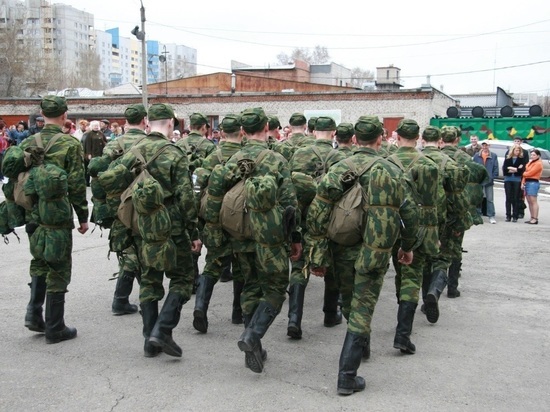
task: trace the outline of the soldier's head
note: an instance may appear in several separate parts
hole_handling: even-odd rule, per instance
[[[66,119],[66,112],[68,111],[67,102],[64,97],[52,95],[48,95],[43,98],[40,105],[41,109],[41,113],[44,118],[45,123],[59,124],[61,127]]]
[[[418,138],[420,129],[418,124],[415,120],[411,119],[404,119],[399,122],[396,131],[398,135],[398,140],[399,144],[404,145],[409,145],[407,146],[413,145]]]
[[[313,132],[316,128],[316,122],[318,118],[319,117],[312,117],[308,120],[307,124],[307,128],[309,133],[312,134]]]
[[[441,137],[443,142],[445,143],[454,144],[452,143],[457,143],[457,135],[456,128],[452,126],[443,126],[441,129]]]
[[[372,146],[377,148],[381,145],[381,141],[383,130],[382,124],[379,120],[377,116],[361,116],[358,120],[354,126],[355,144],[362,146]]]
[[[235,139],[239,139],[241,132],[241,127],[240,116],[235,114],[227,114],[222,120],[220,124],[221,131],[224,138],[230,140]]]
[[[302,113],[293,113],[290,118],[289,120],[289,124],[291,127],[293,133],[300,133],[304,131],[307,121],[305,117]]]
[[[429,145],[436,145],[436,147],[438,143],[441,138],[441,132],[439,128],[435,126],[430,125],[425,128],[422,134],[422,137],[423,141]]]
[[[150,106],[147,114],[150,130],[162,133],[164,136],[171,137],[173,130],[179,125],[179,121],[171,105],[163,103],[157,103]]]
[[[348,123],[342,122],[337,126],[336,133],[336,140],[339,144],[343,144],[345,145],[351,143],[351,140],[354,134],[354,126],[352,123]]]
[[[322,116],[317,118],[315,124],[315,128],[314,132],[316,139],[323,139],[328,140],[326,139],[332,140],[336,132],[336,124],[333,118],[326,116]]]
[[[202,135],[202,136],[206,136],[208,133],[208,129],[210,128],[210,124],[208,120],[205,116],[200,113],[193,113],[190,117],[190,127],[192,131],[196,131]]]
[[[277,116],[269,116],[268,121],[268,127],[269,135],[277,140],[281,139],[280,138],[280,131],[282,127],[279,120]]]
[[[456,131],[457,137],[459,140],[458,144],[459,142],[460,144],[460,140],[462,136],[462,130],[461,128],[457,126],[452,126],[454,127]]]
[[[267,136],[268,126],[268,119],[262,107],[257,107],[255,108],[250,108],[243,111],[240,115],[240,119],[243,130],[250,139],[254,135],[257,140],[265,140]]]
[[[124,113],[124,115],[129,125],[134,126],[141,126],[145,129],[145,119],[147,115],[147,112],[143,104],[132,104],[127,107]]]

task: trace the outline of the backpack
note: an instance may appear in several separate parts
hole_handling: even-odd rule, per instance
[[[345,173],[340,177],[341,182],[351,181],[353,184],[343,195],[341,199],[335,204],[332,210],[327,231],[327,237],[335,243],[346,246],[352,246],[358,244],[363,240],[364,223],[364,214],[368,207],[368,200],[365,191],[360,182],[360,177],[370,169],[379,158],[374,156],[361,170],[357,171],[356,165],[348,158],[343,160],[349,167],[351,173]]]
[[[203,189],[203,184],[200,183],[208,182],[208,178],[210,175],[211,171],[206,169],[200,168],[196,168],[194,175],[196,176],[197,180],[195,187],[195,190],[200,190],[199,199],[198,215],[201,219],[205,219],[207,201],[209,196],[208,194],[207,185]],[[216,155],[218,159],[220,165],[224,166],[227,161],[223,157],[221,148],[217,145],[216,151]]]
[[[148,161],[146,161],[138,148],[134,147],[131,150],[137,160],[131,169],[131,172],[135,177],[128,187],[124,190],[120,196],[121,203],[118,207],[117,214],[118,219],[128,228],[132,230],[134,235],[139,235],[138,218],[138,214],[135,210],[133,201],[132,201],[134,189],[138,187],[139,183],[149,180],[156,180],[149,172],[147,169],[150,163],[169,147],[175,146],[171,143],[168,143],[160,148]]]
[[[222,202],[219,216],[219,220],[222,227],[225,230],[236,240],[241,240],[252,239],[252,229],[246,203],[246,197],[245,184],[246,180],[257,166],[270,151],[269,149],[264,149],[255,160],[243,158],[237,161],[237,165],[241,171],[241,178],[224,196]]]
[[[57,140],[66,134],[60,133],[53,136],[44,148],[40,134],[34,135],[37,146],[27,146],[24,150],[19,146],[13,146],[8,149],[5,154],[8,158],[8,162],[4,161],[2,168],[5,175],[11,178],[17,178],[14,187],[14,200],[16,204],[30,211],[36,203],[36,198],[32,195],[25,192],[25,186],[31,175],[31,169],[34,167],[43,167],[45,155]],[[54,173],[58,174],[57,171],[62,171],[62,169],[54,165],[50,165]]]
[[[327,155],[325,159],[317,147],[312,145],[311,147],[314,153],[316,154],[320,161],[317,165],[317,169],[314,174],[314,179],[316,183],[320,182],[326,173],[329,167],[328,166],[329,161],[334,155],[339,153],[337,149],[332,149]]]

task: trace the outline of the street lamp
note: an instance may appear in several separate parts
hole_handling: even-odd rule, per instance
[[[164,63],[165,84],[165,92],[166,96],[168,95],[167,72],[167,59],[166,55],[170,53],[166,50],[166,45],[163,45],[163,51],[161,55],[159,57],[159,61],[163,63]]]
[[[136,38],[142,42],[142,99],[144,107],[147,108],[148,106],[147,81],[147,57],[146,52],[145,29],[145,9],[143,5],[143,1],[140,0],[141,4],[140,12],[141,16],[141,31],[137,25],[131,32]]]

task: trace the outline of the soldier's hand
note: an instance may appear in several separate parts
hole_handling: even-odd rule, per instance
[[[413,251],[406,252],[404,251],[400,248],[398,252],[398,259],[399,263],[405,265],[409,265],[412,263],[413,259]]]
[[[77,229],[79,233],[83,234],[87,232],[88,228],[88,223],[86,222],[82,223],[80,223],[80,227]]]
[[[318,277],[324,277],[326,273],[327,268],[325,267],[316,267],[311,269],[311,274]]]
[[[202,246],[202,242],[199,240],[194,240],[193,242],[192,240],[191,251],[194,253],[199,253],[201,250]]]
[[[300,243],[292,243],[291,245],[291,249],[290,260],[292,261],[296,261],[301,257],[302,253],[302,244]]]

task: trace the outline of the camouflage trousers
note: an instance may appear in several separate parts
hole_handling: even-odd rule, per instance
[[[431,260],[429,256],[417,250],[414,251],[413,262],[409,265],[403,265],[399,263],[397,257],[398,247],[395,247],[392,253],[393,264],[396,272],[395,281],[397,301],[404,301],[418,303],[420,292],[423,282],[424,271],[431,265]]]
[[[307,286],[309,280],[310,274],[307,269],[304,273],[305,262],[305,258],[303,254],[297,261],[291,261],[291,270],[289,280],[289,286],[296,284]],[[302,241],[302,246],[305,251],[304,244]]]
[[[126,271],[131,272],[138,272],[141,270],[135,246],[130,246],[123,251],[117,253],[117,257],[119,262],[119,275]]]
[[[264,246],[257,244],[255,252],[243,252],[237,253],[237,260],[244,277],[244,287],[241,296],[241,306],[244,314],[251,315],[254,313],[260,302],[265,301],[271,304],[279,312],[286,297],[286,289],[288,284],[289,274],[289,262],[288,251],[286,245],[276,246]]]
[[[177,249],[176,263],[176,267],[169,271],[161,271],[146,267],[141,268],[142,272],[140,288],[140,303],[145,303],[153,301],[159,301],[164,297],[165,291],[163,285],[164,275],[170,280],[169,285],[169,292],[177,294],[184,298],[184,303],[190,299],[194,278],[193,258],[191,251],[191,242],[187,232],[172,237]],[[143,240],[139,237],[134,237],[139,260],[143,262],[141,255],[142,245]]]
[[[59,261],[55,263],[51,263],[41,259],[32,258],[30,264],[30,276],[45,276],[47,285],[47,293],[62,293],[67,292],[67,288],[71,281],[72,265],[72,250],[73,246],[72,233],[72,228],[62,229],[66,232],[64,238],[70,243],[70,247],[64,248],[66,252],[65,256],[60,256]],[[32,235],[28,235],[30,240]]]
[[[464,232],[455,232],[450,228],[446,228],[443,235],[440,240],[441,242],[440,253],[434,262],[434,269],[442,269],[447,270],[453,260],[462,261],[462,245],[464,237]]]
[[[354,264],[362,244],[354,246],[343,246],[330,241],[330,248],[332,257],[333,265],[327,269],[325,277],[325,286],[326,290],[330,290],[339,289],[342,299],[342,313],[345,318],[349,320],[351,305],[353,294],[355,275],[355,269]]]
[[[232,251],[231,245],[229,243],[226,247],[225,245],[219,248],[208,248],[205,259],[205,264],[202,275],[216,280],[218,281],[224,268],[229,260],[231,262],[233,279],[238,282],[244,282],[244,276],[242,271],[241,271],[237,256]]]

